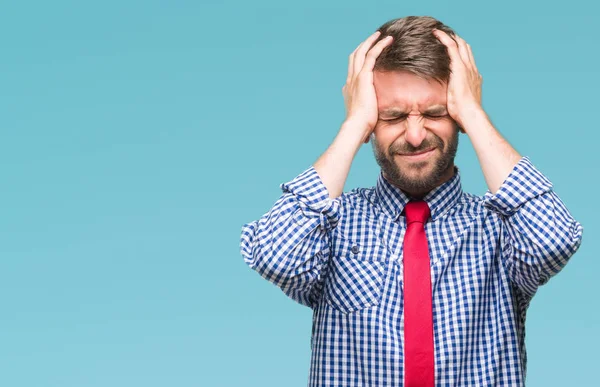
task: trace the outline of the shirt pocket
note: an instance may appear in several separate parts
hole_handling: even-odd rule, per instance
[[[386,270],[389,261],[386,247],[377,241],[360,242],[343,238],[336,238],[330,259],[328,273],[325,283],[325,299],[330,306],[343,313],[351,313],[378,305],[381,300]]]

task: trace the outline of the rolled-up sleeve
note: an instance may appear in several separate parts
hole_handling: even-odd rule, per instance
[[[553,185],[531,162],[526,155],[516,165],[495,194],[488,190],[484,196],[484,205],[501,216],[503,227],[500,235],[502,246],[502,258],[509,276],[515,285],[528,296],[532,297],[540,286],[544,284],[564,267],[570,258],[578,249],[582,241],[583,226],[572,217],[565,205],[553,190]]]
[[[330,252],[330,230],[336,227],[339,221],[341,198],[331,199],[326,187],[315,169],[313,165],[289,182],[280,184],[282,194],[269,211],[259,219],[243,225],[240,242],[240,250],[246,264],[264,278],[280,288],[288,296],[299,303],[312,308],[320,294],[321,280],[325,274]]]

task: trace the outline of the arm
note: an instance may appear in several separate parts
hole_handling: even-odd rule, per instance
[[[313,292],[315,284],[321,279],[329,257],[329,231],[336,226],[339,220],[340,199],[332,200],[315,169],[311,166],[291,181],[280,185],[283,193],[270,210],[259,219],[243,225],[240,243],[240,250],[246,264],[270,282],[276,285],[288,296],[301,304],[311,307],[315,305],[318,292]]]
[[[484,196],[484,205],[501,216],[503,224],[501,235],[502,247],[502,258],[509,276],[515,285],[525,294],[532,298],[539,286],[544,284],[562,269],[581,244],[582,226],[574,219],[558,196],[552,189],[552,183],[538,170],[533,166],[528,157],[522,157],[501,135],[494,127],[483,110],[477,107],[471,109],[469,114],[463,116],[464,127],[471,140],[479,160],[487,184],[489,188]]]
[[[493,126],[481,106],[481,90],[482,78],[477,69],[470,45],[457,35],[450,36],[442,31],[433,31],[437,38],[447,47],[451,62],[452,74],[448,83],[447,102],[449,113],[469,136],[481,165],[489,189],[484,196],[484,205],[501,216],[503,225],[500,237],[503,251],[502,258],[509,276],[516,286],[526,294],[532,297],[537,289],[562,269],[581,244],[583,228],[579,222],[575,221],[563,203],[553,191],[551,182],[533,166],[527,157],[522,157],[500,134]]]
[[[488,187],[491,193],[496,193],[501,185],[522,157],[503,137],[496,129],[481,106],[476,106],[468,109],[468,115],[463,116],[463,126],[470,139],[477,156]]]
[[[484,196],[484,205],[501,216],[503,224],[501,234],[503,262],[512,281],[522,292],[530,297],[534,295],[538,287],[544,284],[562,269],[581,244],[582,226],[574,219],[558,196],[552,189],[552,183],[538,170],[533,166],[528,157],[522,157],[501,135],[494,127],[481,107],[472,107],[469,114],[463,115],[464,127],[472,142],[489,188]]]
[[[525,294],[532,297],[540,286],[544,284],[562,269],[581,244],[583,227],[579,222],[575,220],[559,197],[552,189],[552,184],[530,161],[528,157],[523,157],[517,164],[495,194],[488,190],[484,196],[484,205],[501,216],[503,225],[500,237],[502,246],[502,260],[513,283]]]
[[[329,197],[333,199],[339,197],[342,193],[353,160],[363,142],[361,133],[364,131],[364,125],[357,120],[348,119],[342,125],[338,134],[333,142],[330,146],[319,158],[313,165],[318,174],[321,178],[329,193]]]
[[[486,182],[491,192],[495,193],[517,163],[522,158],[519,154],[500,134],[493,126],[482,107],[481,103],[482,85],[483,79],[477,68],[470,45],[459,36],[455,34],[451,36],[443,31],[434,29],[433,33],[442,44],[446,46],[450,61],[451,74],[447,86],[447,111],[462,131],[468,135],[474,147],[485,177]]]
[[[258,220],[243,225],[240,249],[246,263],[263,277],[277,286],[292,299],[313,308],[321,292],[319,285],[325,274],[330,252],[330,242],[329,231],[335,227],[339,221],[343,188],[349,172],[352,161],[362,142],[361,133],[357,129],[359,124],[352,121],[345,121],[333,142],[323,155],[311,167],[289,182],[280,185],[283,194],[269,211]]]
[[[269,211],[258,220],[243,225],[240,243],[240,250],[246,263],[263,277],[280,288],[290,297],[303,305],[314,307],[320,295],[330,253],[330,230],[336,227],[340,216],[340,208],[343,201],[343,189],[353,159],[363,142],[367,142],[377,120],[377,104],[372,73],[375,60],[391,39],[383,39],[373,45],[378,35],[378,31],[358,46],[349,59],[349,69],[346,84],[342,87],[347,111],[347,117],[333,142],[315,164],[288,183],[280,184],[283,194]]]
[[[330,249],[329,231],[335,227],[339,221],[343,187],[347,177],[352,161],[362,142],[361,135],[356,129],[354,122],[347,121],[342,126],[334,141],[316,163],[291,181],[280,185],[283,193],[271,209],[258,220],[244,225],[242,231],[240,249],[246,263],[263,277],[277,286],[292,299],[306,306],[313,307],[321,291],[319,284],[325,275]]]

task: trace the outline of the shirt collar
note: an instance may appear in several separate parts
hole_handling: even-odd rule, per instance
[[[460,171],[458,167],[454,166],[454,175],[447,181],[431,190],[422,200],[426,201],[429,205],[431,216],[431,221],[435,221],[448,210],[452,208],[458,201],[463,193],[460,176]],[[402,190],[388,182],[384,177],[382,171],[380,171],[377,182],[375,191],[379,208],[387,214],[393,221],[397,221],[399,217],[402,213],[405,205],[410,199]]]

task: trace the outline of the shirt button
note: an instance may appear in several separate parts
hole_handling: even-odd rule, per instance
[[[351,248],[352,253],[357,254],[358,254],[359,250],[360,252],[360,247],[357,245],[352,246],[352,250]]]

